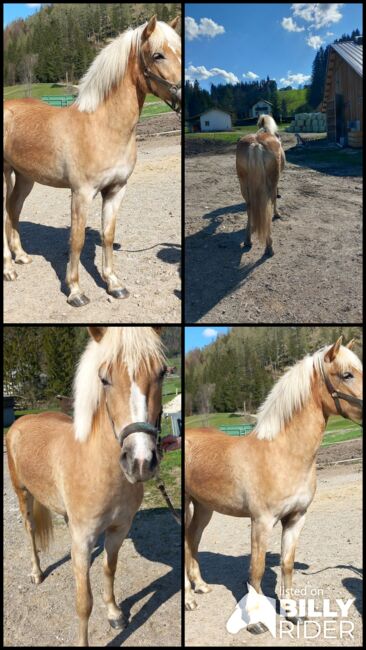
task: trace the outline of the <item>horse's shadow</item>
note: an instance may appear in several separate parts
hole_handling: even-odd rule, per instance
[[[55,227],[36,223],[29,221],[25,221],[20,224],[21,237],[24,248],[29,255],[39,255],[45,258],[53,268],[60,283],[60,290],[64,295],[69,296],[69,289],[66,283],[66,268],[69,255],[69,249],[70,227]],[[87,225],[85,232],[85,241],[80,258],[81,264],[94,281],[98,287],[105,289],[106,285],[102,277],[95,260],[97,247],[101,247],[102,243],[99,231]],[[168,264],[176,264],[180,262],[180,256],[179,245],[167,243],[157,244],[164,247],[155,254],[159,259]],[[124,252],[120,244],[114,242],[113,251]],[[128,251],[139,253],[145,250],[140,249],[135,251]]]
[[[245,238],[245,229],[238,231],[217,232],[224,215],[243,214],[243,225],[247,223],[246,205],[241,203],[217,209],[203,215],[203,219],[207,220],[207,225],[200,231],[186,238],[185,269],[186,323],[192,323],[197,322],[226,296],[231,294],[248,279],[255,269],[267,261],[268,257],[264,254],[253,263],[245,265],[245,255],[248,250],[243,245]],[[241,321],[245,320],[242,313],[238,314]]]
[[[209,552],[199,552],[199,559],[200,567],[203,579],[210,585],[223,585],[232,592],[237,603],[247,592],[247,583],[249,579],[250,555],[235,557]],[[273,568],[280,566],[281,559],[279,554],[268,552],[266,555],[266,566],[261,585],[263,593],[267,596],[277,600],[276,590],[277,580],[277,576]],[[307,564],[295,562],[294,570],[304,569],[309,568]],[[200,594],[196,594],[197,598],[200,598]]]
[[[129,535],[138,554],[152,562],[164,563],[171,567],[170,571],[119,603],[125,617],[129,619],[131,610],[135,604],[150,595],[150,597],[133,617],[127,628],[120,631],[106,646],[121,646],[137,629],[141,627],[162,604],[167,601],[181,589],[181,529],[166,508],[156,508],[147,510],[141,510],[136,515]],[[180,606],[170,623],[179,625],[181,618]],[[130,568],[133,573],[133,563]]]

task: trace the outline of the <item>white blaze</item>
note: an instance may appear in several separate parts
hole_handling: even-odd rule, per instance
[[[147,422],[147,403],[146,396],[141,391],[136,382],[132,382],[131,386],[130,403],[131,422]],[[141,432],[139,433],[132,434],[134,438],[135,447],[134,451],[137,458],[145,459],[148,452],[150,456],[151,451],[148,445],[149,440],[149,436]]]

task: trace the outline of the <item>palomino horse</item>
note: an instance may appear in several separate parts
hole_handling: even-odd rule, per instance
[[[66,279],[70,292],[67,300],[70,305],[80,306],[90,302],[79,287],[79,261],[84,242],[88,209],[94,197],[101,191],[103,200],[102,215],[102,275],[107,284],[107,292],[116,298],[126,298],[128,294],[113,270],[113,246],[117,213],[126,189],[126,183],[134,168],[136,160],[136,142],[135,131],[147,92],[152,92],[178,111],[181,99],[181,40],[175,30],[178,18],[169,25],[159,21],[154,16],[148,23],[123,33],[100,52],[81,81],[78,98],[69,108],[55,108],[37,100],[22,99],[6,101],[4,107],[4,177],[7,185],[4,248],[4,278],[10,281],[17,277],[12,265],[11,250],[15,256],[15,262],[26,264],[32,260],[21,247],[18,224],[23,203],[35,182],[54,187],[71,188],[71,248]]]
[[[273,527],[280,520],[282,524],[281,568],[282,572],[282,595],[291,597],[292,579],[296,545],[305,520],[306,512],[313,499],[316,487],[316,456],[329,416],[338,413],[349,419],[360,421],[362,413],[362,363],[350,349],[352,341],[346,347],[341,346],[341,337],[336,343],[319,350],[311,356],[307,356],[287,371],[275,385],[259,410],[256,428],[244,438],[234,438],[212,429],[186,430],[185,453],[186,530],[185,551],[185,600],[187,609],[197,608],[191,584],[195,585],[195,592],[204,593],[212,590],[201,577],[197,556],[200,539],[214,511],[233,516],[251,518],[251,559],[249,584],[261,594],[261,582],[265,567],[265,556],[269,536]],[[258,622],[247,628],[256,633],[264,631],[265,627]]]
[[[242,194],[247,206],[248,219],[245,246],[252,247],[251,236],[256,231],[260,240],[266,243],[265,255],[273,256],[271,231],[272,213],[272,203],[274,208],[274,216],[279,217],[276,204],[278,180],[285,164],[285,155],[280,141],[277,135],[277,126],[273,118],[268,115],[260,115],[258,123],[261,128],[255,133],[243,137],[238,141],[236,155],[236,167]]]
[[[36,544],[46,547],[52,529],[51,510],[63,515],[69,526],[72,542],[72,561],[76,585],[76,607],[79,620],[79,645],[88,645],[88,622],[93,604],[89,575],[91,553],[99,535],[105,531],[104,580],[104,600],[110,625],[118,629],[125,627],[127,622],[116,604],[114,593],[114,581],[118,552],[143,498],[143,482],[156,475],[160,457],[157,446],[157,437],[160,426],[162,384],[166,363],[158,328],[142,327],[93,327],[89,328],[91,339],[80,361],[74,383],[74,421],[65,414],[51,412],[20,417],[10,428],[6,437],[10,473],[32,549],[32,581],[38,585],[43,579]]]

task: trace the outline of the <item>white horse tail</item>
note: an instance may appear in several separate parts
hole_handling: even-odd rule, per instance
[[[251,227],[252,233],[256,232],[260,241],[266,243],[271,228],[272,210],[271,198],[267,183],[265,164],[265,151],[262,145],[257,143],[250,144],[248,152],[248,203],[250,204],[251,222]]]
[[[266,132],[272,134],[270,135],[276,136],[278,131],[278,128],[276,123],[272,116],[268,115],[260,115],[258,121],[257,126],[262,129]]]

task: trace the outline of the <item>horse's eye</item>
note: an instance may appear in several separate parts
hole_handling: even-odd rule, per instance
[[[353,378],[354,376],[353,374],[349,372],[346,372],[342,374],[342,379],[347,380]]]
[[[107,378],[103,377],[100,377],[101,381],[104,386],[109,386],[111,385]]]
[[[165,59],[164,55],[161,53],[154,53],[153,56],[154,60],[158,60]]]

